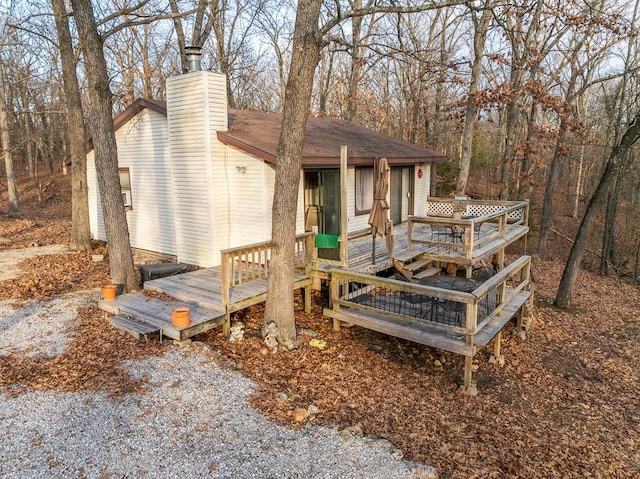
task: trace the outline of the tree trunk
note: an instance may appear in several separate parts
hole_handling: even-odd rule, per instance
[[[296,338],[293,291],[292,287],[294,272],[293,254],[295,242],[296,211],[306,124],[308,116],[313,85],[314,72],[319,61],[320,45],[316,35],[322,0],[301,0],[298,4],[294,34],[292,60],[286,90],[281,135],[279,140],[272,212],[272,236],[273,246],[268,281],[268,292],[265,309],[265,323],[273,321],[278,327],[278,342],[285,347],[292,346]]]
[[[558,136],[553,157],[550,165],[545,188],[541,214],[539,236],[538,253],[542,259],[546,257],[546,249],[549,231],[551,226],[553,210],[553,197],[558,179],[562,162],[566,159],[566,145],[568,125],[566,119],[561,119]]]
[[[106,236],[109,249],[110,268],[112,283],[122,284],[127,291],[136,289],[138,285],[135,273],[126,218],[119,180],[117,150],[112,117],[112,96],[109,86],[109,77],[104,56],[103,45],[97,30],[90,0],[72,0],[74,14],[84,58],[84,66],[88,87],[89,111],[89,124],[91,128],[98,183],[102,205]]]
[[[599,274],[605,277],[608,273],[610,263],[615,266],[615,225],[618,208],[618,200],[623,183],[621,175],[617,175],[614,181],[614,184],[608,196],[605,215],[605,220],[603,233],[602,254],[600,260]]]
[[[35,148],[34,127],[30,112],[29,111],[29,104],[28,91],[26,87],[21,91],[24,111],[24,138],[26,157],[27,169],[29,178],[35,178]]]
[[[595,191],[588,205],[580,226],[562,275],[555,301],[556,305],[562,308],[570,307],[578,270],[587,242],[594,218],[598,209],[606,197],[615,178],[626,158],[630,149],[640,136],[640,111],[638,111],[619,142],[615,146],[607,162],[605,170]]]
[[[492,13],[490,9],[484,9],[481,17],[478,23],[475,11],[471,12],[475,28],[474,35],[474,59],[471,74],[471,79],[468,92],[462,141],[462,152],[460,164],[460,170],[457,183],[456,192],[456,196],[465,196],[465,192],[469,174],[470,164],[472,156],[473,139],[476,119],[478,112],[478,106],[474,98],[478,90],[478,85],[482,68],[482,62],[485,42],[488,28]]]
[[[64,0],[51,0],[54,12],[63,73],[63,83],[67,115],[67,136],[69,140],[69,151],[71,159],[72,219],[71,237],[69,246],[72,251],[86,251],[91,249],[90,224],[88,202],[88,193],[85,148],[85,132],[80,93],[77,76],[75,58]]]
[[[346,114],[346,120],[351,123],[357,123],[358,107],[358,82],[360,77],[362,66],[364,50],[361,44],[362,36],[362,27],[363,17],[356,17],[351,19],[352,29],[352,41],[351,66],[351,70],[349,75],[347,97]],[[362,0],[354,0],[352,8],[357,9],[362,7]]]
[[[8,211],[10,217],[19,217],[19,200],[17,184],[13,166],[13,157],[11,147],[7,114],[5,106],[5,94],[3,70],[0,64],[0,139],[1,147],[0,152],[4,157],[7,180],[8,196]]]
[[[504,147],[500,170],[500,188],[498,196],[500,200],[508,200],[510,195],[510,180],[512,163],[516,158],[517,129],[519,128],[521,113],[518,105],[520,101],[520,92],[522,80],[522,73],[520,68],[514,68],[512,83],[512,95],[507,107],[506,126],[506,131]]]

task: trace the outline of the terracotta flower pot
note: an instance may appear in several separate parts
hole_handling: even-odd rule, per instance
[[[107,284],[109,285],[104,285],[101,289],[102,295],[104,300],[114,300],[116,296],[117,290],[117,285],[113,284]]]
[[[186,327],[190,325],[190,313],[189,308],[184,307],[180,307],[174,309],[172,313],[172,323],[174,327]]]

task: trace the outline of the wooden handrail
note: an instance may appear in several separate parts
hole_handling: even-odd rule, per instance
[[[337,269],[331,269],[331,295],[332,303],[330,307],[337,311],[341,305],[359,309],[372,310],[376,308],[351,302],[347,297],[351,293],[343,287],[352,282],[361,284],[358,294],[362,291],[375,288],[425,296],[465,304],[467,313],[464,327],[433,324],[437,328],[474,335],[480,331],[488,318],[501,315],[506,304],[519,293],[530,286],[530,273],[531,257],[523,256],[515,261],[471,292],[465,292],[446,289],[414,283],[379,277],[361,273]],[[495,309],[488,312],[483,318],[478,318],[479,307],[485,296],[492,292],[497,292],[499,298]],[[514,288],[510,288],[507,296],[507,281],[520,271],[520,278],[518,283]],[[385,314],[409,321],[415,321],[415,318],[388,311],[381,311]]]
[[[221,295],[224,306],[229,305],[229,294],[230,288],[248,281],[268,277],[273,241],[266,241],[227,249],[221,251],[222,287]],[[304,269],[307,274],[314,254],[313,239],[314,233],[306,233],[296,236],[294,248],[294,267]]]

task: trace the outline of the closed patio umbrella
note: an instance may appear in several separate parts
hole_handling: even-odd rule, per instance
[[[386,199],[389,189],[389,174],[390,170],[386,158],[381,158],[378,163],[377,175],[375,180],[374,191],[374,198],[372,207],[368,222],[372,228],[373,245],[372,258],[372,263],[375,263],[375,240],[377,235],[382,236],[386,234],[387,224],[389,217],[389,204]]]

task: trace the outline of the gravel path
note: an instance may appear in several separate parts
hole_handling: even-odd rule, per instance
[[[254,390],[255,384],[236,371],[221,369],[211,357],[196,347],[180,349],[167,345],[167,353],[160,357],[128,363],[128,367],[134,376],[147,376],[150,390],[147,394],[131,394],[115,399],[102,394],[85,394],[30,392],[12,398],[0,392],[0,477],[5,479],[86,477],[91,478],[201,478],[422,478],[435,477],[431,468],[396,458],[395,449],[388,441],[357,437],[342,439],[337,431],[324,427],[314,427],[301,431],[294,431],[270,422],[249,405],[247,398]],[[65,332],[78,306],[96,298],[95,291],[61,297],[49,302],[28,302],[16,310],[13,302],[0,302],[0,356],[20,350],[26,354],[58,355],[63,350],[67,339]]]

